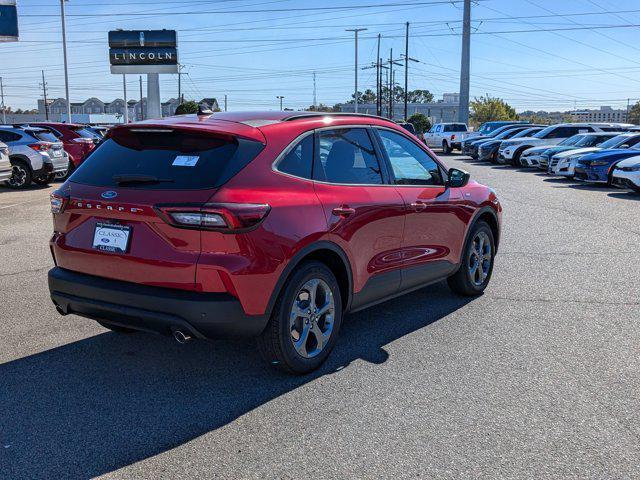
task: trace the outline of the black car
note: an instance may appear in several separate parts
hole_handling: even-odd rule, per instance
[[[541,130],[545,126],[537,125],[526,125],[518,128],[514,128],[506,130],[493,139],[489,139],[482,141],[477,147],[477,151],[478,159],[484,161],[490,161],[493,163],[497,163],[498,150],[500,145],[503,140],[511,138],[516,138],[524,136],[529,136]]]
[[[477,142],[483,143],[481,141],[489,140],[495,138],[503,132],[511,129],[525,126],[528,124],[517,123],[505,125],[494,130],[490,133],[486,135],[473,136],[473,137],[466,139],[461,142],[461,150],[464,155],[468,155],[475,159],[478,159],[477,147],[472,149],[472,145]]]

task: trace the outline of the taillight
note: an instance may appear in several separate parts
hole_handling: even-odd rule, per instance
[[[54,214],[62,213],[66,206],[68,201],[68,197],[62,195],[55,190],[50,196],[51,212]]]
[[[456,136],[454,133],[452,136],[451,134],[451,140],[455,140]]]
[[[49,150],[52,146],[52,144],[51,143],[43,142],[40,142],[36,143],[27,145],[34,150],[39,151],[45,151]]]
[[[157,212],[167,223],[180,228],[223,231],[242,231],[256,226],[266,217],[270,210],[270,206],[266,204],[248,204],[222,203],[220,204],[185,205],[176,204],[168,205],[157,205],[155,208]]]

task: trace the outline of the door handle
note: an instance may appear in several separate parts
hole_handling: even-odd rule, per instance
[[[349,216],[355,213],[355,209],[347,206],[346,205],[342,205],[342,206],[334,208],[332,211],[333,215],[345,217]]]
[[[420,211],[424,210],[427,206],[427,204],[423,202],[419,201],[418,201],[411,203],[410,206],[414,211]]]

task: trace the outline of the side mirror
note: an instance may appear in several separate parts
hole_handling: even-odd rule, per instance
[[[448,172],[448,179],[446,183],[446,187],[457,188],[464,187],[468,183],[470,179],[470,175],[468,172],[458,169],[454,168],[450,168]]]

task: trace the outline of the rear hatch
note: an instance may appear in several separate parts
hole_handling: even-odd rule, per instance
[[[54,215],[55,231],[53,245],[54,256],[58,266],[82,273],[143,284],[190,290],[195,289],[195,273],[201,245],[200,231],[169,224],[163,211],[176,205],[204,205],[218,189],[252,160],[265,147],[262,142],[222,132],[145,125],[138,127],[123,127],[114,129],[105,140],[74,173],[57,194],[64,198],[64,212]]]
[[[26,133],[27,133],[48,147],[45,151],[50,157],[54,165],[64,161],[64,154],[63,143],[52,133],[44,129],[26,129]]]

